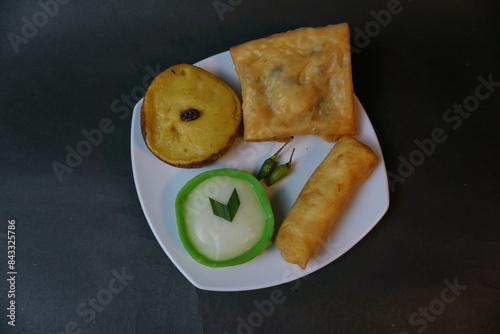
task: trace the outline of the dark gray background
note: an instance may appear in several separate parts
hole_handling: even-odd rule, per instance
[[[499,333],[499,203],[498,150],[500,78],[500,7],[498,1],[443,1],[401,0],[389,20],[377,24],[375,17],[398,1],[279,1],[219,0],[230,8],[219,16],[212,1],[67,1],[56,8],[53,1],[3,1],[0,5],[0,108],[1,112],[0,217],[0,333],[358,333]],[[351,26],[355,91],[368,113],[380,141],[393,188],[389,210],[373,231],[340,259],[304,279],[269,289],[230,293],[200,291],[191,285],[168,259],[153,236],[138,201],[131,169],[129,106],[114,114],[111,104],[140,85],[149,67],[163,69],[180,62],[192,63],[249,40],[303,26],[319,26],[347,21]],[[104,117],[112,120],[114,128],[60,183],[52,167],[54,160],[64,164],[67,146],[74,148],[84,137],[81,131],[97,128]],[[13,218],[16,223],[16,327],[7,325],[7,224]],[[109,297],[109,282],[122,271],[129,276],[123,290],[92,316],[88,300]],[[425,141],[439,127],[447,138],[420,162],[417,141]],[[447,109],[470,102],[465,119]],[[490,91],[480,88],[481,100],[475,88],[489,77],[494,83]],[[420,163],[412,171],[402,169],[403,159]],[[9,39],[14,34],[26,40],[15,48]],[[40,14],[44,3],[52,3],[51,16]],[[36,32],[22,27],[35,19],[39,26]],[[461,285],[454,298],[446,283]],[[269,306],[272,293],[280,293],[279,303]],[[366,29],[372,37],[361,38]],[[267,310],[259,311],[258,305],[267,305]]]

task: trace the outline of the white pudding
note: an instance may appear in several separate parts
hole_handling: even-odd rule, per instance
[[[250,182],[241,179],[228,176],[214,176],[200,183],[189,193],[183,207],[183,212],[185,219],[185,225],[188,236],[194,247],[208,259],[216,261],[228,260],[240,255],[252,248],[259,240],[263,234],[266,222],[266,215]],[[210,204],[210,198],[226,205],[234,189],[236,189],[240,201],[240,205],[232,221],[228,221],[215,215]]]

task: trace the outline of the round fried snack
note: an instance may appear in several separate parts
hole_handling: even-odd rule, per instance
[[[242,118],[241,102],[235,92],[224,82],[212,74],[198,67],[188,64],[178,64],[167,69],[161,73],[153,80],[145,94],[141,112],[141,125],[142,135],[149,150],[157,157],[168,164],[176,167],[189,168],[197,168],[202,167],[217,160],[232,146],[241,126]]]

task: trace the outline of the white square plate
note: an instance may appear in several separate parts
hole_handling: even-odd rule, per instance
[[[322,250],[310,262],[304,271],[296,265],[285,262],[273,244],[260,255],[251,261],[238,266],[219,268],[213,268],[202,265],[192,259],[184,248],[178,235],[174,204],[177,193],[187,181],[203,171],[222,168],[238,168],[255,174],[264,160],[271,156],[283,144],[274,142],[246,142],[239,136],[229,151],[215,163],[199,169],[185,169],[172,167],[156,158],[147,148],[141,135],[140,122],[141,99],[134,108],[131,130],[131,153],[133,173],[138,196],[149,225],[162,248],[174,264],[192,284],[201,289],[216,291],[237,291],[257,289],[283,284],[312,273],[329,264],[350,249],[371,230],[387,211],[389,204],[389,195],[387,175],[381,149],[374,130],[366,113],[359,100],[355,96],[355,103],[358,131],[356,138],[371,147],[380,160],[373,172],[355,193],[346,210],[334,227]],[[280,155],[282,164],[287,161],[292,148],[296,149],[293,158],[293,166],[289,176],[270,187],[265,187],[274,210],[277,230],[308,178],[331,149],[335,143],[327,143],[315,135],[309,136],[297,136]],[[226,51],[208,58],[195,64],[219,77],[239,93],[241,88],[230,54]]]

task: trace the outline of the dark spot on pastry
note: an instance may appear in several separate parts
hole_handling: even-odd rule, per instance
[[[283,70],[283,63],[272,68],[270,72],[270,76],[275,77],[279,76],[282,72]]]
[[[199,118],[200,114],[200,113],[197,109],[191,108],[190,108],[181,112],[181,113],[180,117],[183,122],[195,120],[195,119]]]

